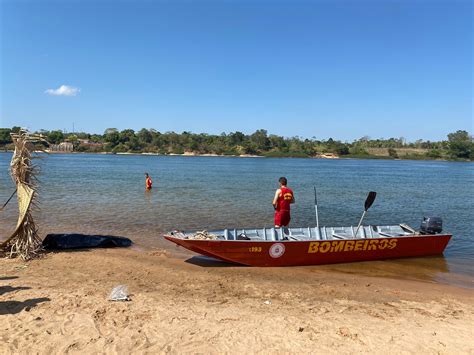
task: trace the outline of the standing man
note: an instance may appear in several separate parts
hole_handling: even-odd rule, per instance
[[[274,219],[275,227],[285,227],[289,225],[291,217],[290,216],[290,205],[295,202],[293,191],[287,187],[287,179],[284,177],[279,177],[279,189],[276,190],[274,198],[272,203],[275,209],[275,214]]]
[[[145,180],[146,190],[151,190],[152,188],[152,180],[148,173],[145,173]]]

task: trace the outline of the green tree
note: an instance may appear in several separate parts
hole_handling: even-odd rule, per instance
[[[399,158],[399,157],[396,150],[393,148],[388,148],[388,152],[389,156],[396,159]]]
[[[473,139],[469,135],[467,131],[461,130],[456,131],[456,132],[448,134],[448,147],[451,157],[456,158],[460,158],[467,159],[472,158],[473,152]]]
[[[350,153],[357,156],[366,155],[368,155],[368,152],[364,147],[357,144],[354,144],[350,149]]]
[[[126,145],[129,147],[129,150],[136,151],[140,151],[143,147],[143,146],[140,142],[137,136],[133,135],[135,136],[130,137],[130,138]]]
[[[124,129],[126,130],[122,130],[119,134],[120,140],[121,143],[125,143],[130,141],[134,136],[135,138],[135,133],[133,129]]]
[[[152,142],[153,137],[151,132],[148,130],[144,128],[137,133],[137,135],[138,139],[142,145],[148,144]]]
[[[245,139],[245,135],[241,132],[237,131],[229,134],[230,142],[233,145],[242,145]]]
[[[284,138],[280,136],[274,135],[270,135],[269,138],[271,148],[280,151],[288,151],[288,145]]]
[[[245,141],[242,145],[243,149],[243,153],[248,154],[255,154],[257,153],[257,149],[254,143],[253,143],[249,141]]]
[[[104,140],[103,136],[96,134],[91,134],[90,136],[89,134],[89,139],[93,142],[99,143],[103,143],[104,141]]]
[[[109,146],[113,148],[113,147],[117,146],[120,142],[120,135],[117,129],[115,128],[107,128],[104,133],[104,138],[105,142],[109,144]]]
[[[159,149],[163,149],[165,145],[165,137],[160,133],[156,133],[158,134],[153,134],[152,145],[154,147]]]
[[[267,131],[263,129],[260,129],[255,132],[251,135],[250,136],[250,141],[255,145],[257,149],[262,150],[268,150],[270,145],[270,141],[267,135]]]
[[[121,153],[126,152],[130,149],[124,144],[120,143],[114,147],[112,151],[115,153]]]
[[[47,134],[47,138],[48,142],[53,144],[57,144],[61,143],[64,139],[64,135],[62,131],[58,130],[54,130],[56,131],[52,131]]]
[[[7,144],[12,143],[11,137],[10,134],[12,131],[11,129],[5,128],[0,128],[0,145],[4,145]]]
[[[76,132],[72,135],[74,135],[78,138],[76,139],[91,139],[91,135],[87,133],[83,132]],[[69,140],[69,135],[68,138]]]
[[[70,134],[67,136],[67,140],[73,144],[75,148],[79,144],[77,135],[75,134]]]
[[[336,153],[338,155],[348,155],[350,152],[349,148],[346,144],[339,142],[338,141],[334,148],[334,153]]]
[[[431,158],[434,159],[436,159],[441,158],[442,154],[440,150],[434,149],[433,149],[429,151],[426,155]]]

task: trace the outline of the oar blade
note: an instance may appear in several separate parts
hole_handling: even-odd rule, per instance
[[[374,191],[370,191],[365,202],[365,211],[366,211],[371,207],[374,202],[376,198],[377,193]]]

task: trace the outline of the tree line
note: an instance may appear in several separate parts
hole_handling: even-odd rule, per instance
[[[42,134],[50,144],[71,143],[77,152],[143,153],[174,154],[192,153],[197,154],[236,155],[252,155],[288,157],[311,157],[323,154],[332,154],[345,157],[363,157],[367,158],[381,156],[395,158],[426,159],[457,159],[474,160],[474,143],[473,138],[467,131],[461,130],[448,134],[446,140],[440,141],[418,140],[414,142],[407,142],[404,138],[372,139],[366,136],[351,142],[344,142],[330,138],[326,140],[320,140],[316,138],[286,137],[270,134],[265,129],[260,129],[251,134],[245,134],[238,131],[217,135],[213,134],[185,132],[180,133],[172,132],[160,132],[154,129],[143,129],[136,131],[130,129],[120,130],[113,128],[107,128],[103,134],[92,134],[84,132],[65,133],[59,130],[46,131],[42,130],[34,133]],[[19,126],[10,128],[0,128],[0,148],[7,149],[13,147],[10,133],[19,131]],[[411,151],[402,156],[400,152]]]

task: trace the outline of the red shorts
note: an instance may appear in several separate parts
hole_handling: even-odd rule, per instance
[[[291,218],[290,215],[290,211],[287,211],[283,210],[281,211],[277,211],[275,212],[274,221],[275,226],[288,226],[290,222]]]

